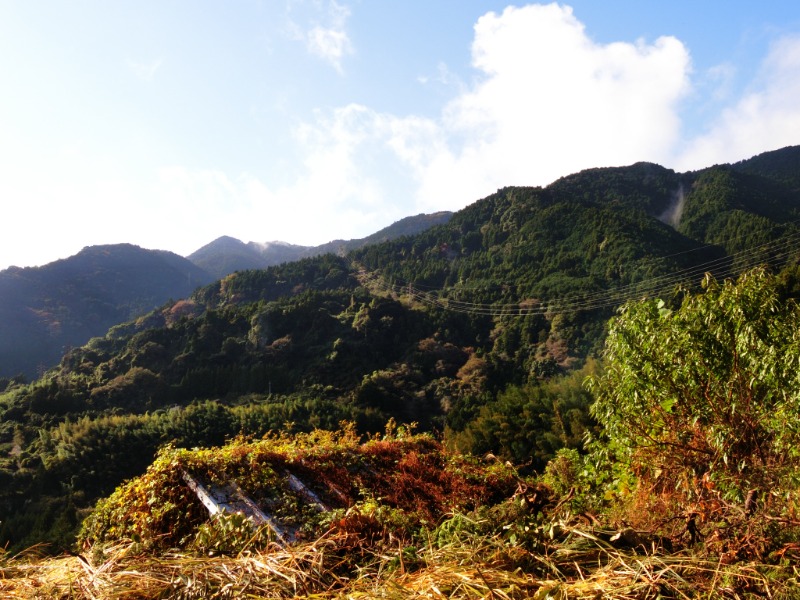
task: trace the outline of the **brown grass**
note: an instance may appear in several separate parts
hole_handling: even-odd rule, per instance
[[[431,540],[410,551],[408,547],[383,544],[363,550],[371,552],[369,560],[353,563],[341,553],[344,534],[329,534],[314,541],[286,548],[273,547],[233,557],[206,557],[182,553],[142,554],[133,543],[118,544],[93,560],[86,556],[45,558],[30,554],[1,561],[0,597],[95,600],[136,598],[141,600],[160,599],[308,598],[329,599],[386,598],[543,599],[752,598],[797,598],[797,567],[750,564],[726,565],[685,555],[649,555],[614,549],[589,532],[571,528],[563,542],[538,555],[508,544],[498,536],[456,535],[446,544],[438,545]],[[577,550],[574,539],[585,542]]]
[[[85,554],[48,558],[37,548],[15,558],[0,551],[0,599],[155,600],[315,598],[323,600],[373,598],[532,599],[536,600],[698,598],[800,598],[799,571],[792,559],[797,545],[786,544],[772,565],[732,560],[725,554],[664,553],[658,537],[594,529],[562,510],[569,495],[554,507],[549,489],[529,485],[504,469],[446,455],[434,440],[420,437],[373,440],[364,445],[343,436],[320,439],[310,438],[238,442],[214,451],[164,451],[146,475],[122,486],[100,512],[97,528],[119,529],[125,519],[151,529],[131,527],[136,542],[113,536],[85,537]],[[215,550],[239,554],[206,556],[200,548],[213,548],[191,543],[196,526],[204,527],[206,517],[200,511],[190,514],[193,500],[175,483],[185,468],[237,478],[254,489],[277,484],[289,464],[337,510],[320,516],[306,538],[285,547],[264,540]],[[178,513],[189,534],[180,550],[174,540]],[[151,512],[171,503],[176,511]]]

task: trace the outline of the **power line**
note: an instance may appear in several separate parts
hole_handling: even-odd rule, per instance
[[[546,301],[527,299],[511,304],[491,304],[470,302],[453,298],[451,294],[470,290],[464,287],[445,290],[424,290],[412,283],[396,279],[392,282],[387,281],[377,273],[371,273],[359,266],[359,278],[365,283],[386,292],[407,296],[427,305],[456,312],[494,316],[517,316],[571,312],[616,307],[628,301],[654,295],[674,288],[680,284],[686,284],[708,272],[717,272],[718,277],[725,278],[767,262],[778,262],[800,252],[800,231],[752,248],[670,273],[622,286],[613,290],[593,292],[566,298],[556,301]],[[657,258],[663,260],[681,253]]]

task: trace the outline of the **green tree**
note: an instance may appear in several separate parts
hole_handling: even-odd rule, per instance
[[[706,275],[703,293],[684,296],[673,311],[660,300],[647,300],[626,305],[612,322],[605,350],[605,368],[602,375],[588,379],[596,400],[591,412],[604,427],[617,457],[629,466],[638,483],[638,491],[649,495],[647,515],[654,516],[652,500],[660,493],[665,520],[678,514],[688,515],[687,529],[694,539],[706,521],[719,537],[746,539],[742,527],[752,536],[751,517],[757,513],[761,525],[773,523],[800,525],[797,521],[800,441],[800,311],[795,301],[785,298],[778,280],[759,268],[745,274],[737,280],[720,283]]]
[[[540,472],[561,448],[582,449],[584,436],[589,432],[596,433],[596,425],[588,414],[592,398],[582,384],[586,376],[596,370],[596,361],[590,360],[584,368],[571,374],[522,386],[510,386],[498,395],[496,400],[485,403],[476,410],[476,415],[459,430],[454,426],[461,415],[448,416],[447,438],[450,445],[458,450],[478,454],[490,452],[518,464],[527,465]]]

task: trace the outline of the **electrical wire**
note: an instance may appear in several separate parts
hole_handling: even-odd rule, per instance
[[[455,287],[447,290],[423,289],[413,283],[395,279],[391,282],[387,281],[377,272],[370,272],[360,265],[356,265],[362,283],[384,292],[407,296],[426,305],[456,312],[494,316],[517,316],[585,311],[617,307],[628,301],[648,297],[674,289],[679,285],[690,286],[693,281],[710,272],[719,278],[727,278],[763,263],[778,263],[800,252],[800,232],[795,232],[756,247],[695,265],[690,267],[622,286],[613,290],[593,292],[546,302],[534,299],[528,299],[508,304],[475,303],[451,297],[454,293],[483,289],[479,287]],[[685,252],[656,258],[661,261]],[[787,223],[775,227],[784,227],[793,223]],[[696,251],[712,247],[705,246]]]

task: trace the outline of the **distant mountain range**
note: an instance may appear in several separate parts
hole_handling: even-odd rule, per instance
[[[635,275],[609,259],[616,244],[627,244],[619,260],[653,250],[666,253],[679,252],[703,243],[709,256],[734,255],[738,248],[766,243],[800,216],[800,148],[793,147],[763,154],[733,165],[719,165],[684,175],[650,163],[638,163],[629,167],[591,169],[562,178],[546,188],[507,188],[456,213],[442,212],[409,216],[363,239],[337,240],[318,246],[302,246],[284,242],[248,243],[224,235],[184,258],[169,252],[143,249],[129,244],[89,247],[72,257],[39,267],[0,270],[0,378],[21,374],[30,379],[56,364],[66,350],[103,334],[112,326],[136,318],[172,299],[186,298],[198,287],[238,271],[262,269],[330,253],[341,256],[361,252],[365,260],[378,253],[385,272],[403,280],[439,286],[451,285],[458,280],[484,281],[487,289],[505,280],[505,289],[520,292],[520,279],[512,283],[507,275],[525,266],[525,282],[537,282],[530,292],[558,294],[610,277],[625,280]],[[416,249],[429,247],[421,256]]]
[[[0,376],[23,374],[29,378],[54,365],[69,347],[82,345],[92,337],[102,334],[115,324],[135,318],[172,298],[178,299],[186,296],[199,286],[213,281],[213,277],[186,259],[170,252],[144,249],[128,244],[87,247],[74,256],[39,267],[21,268],[15,266],[0,272]]]
[[[129,244],[106,245],[87,247],[76,255],[39,267],[20,268],[15,266],[0,272],[0,378],[21,375],[30,380],[55,365],[70,347],[83,345],[92,337],[103,335],[111,327],[144,314],[172,299],[186,298],[197,288],[236,271],[257,269],[331,252],[341,252],[415,233],[448,221],[452,213],[440,212],[433,214],[408,217],[363,239],[345,241],[338,240],[316,247],[299,246],[281,242],[245,243],[230,237],[222,237],[196,251],[187,258],[166,251],[145,249]]]
[[[453,213],[443,211],[431,214],[423,214],[407,217],[365,238],[349,240],[335,240],[319,246],[305,246],[290,244],[285,242],[245,243],[235,238],[223,236],[202,247],[187,257],[192,262],[217,278],[221,278],[235,271],[263,268],[329,253],[343,254],[370,244],[375,244],[422,232],[436,225],[442,225],[449,221]]]

